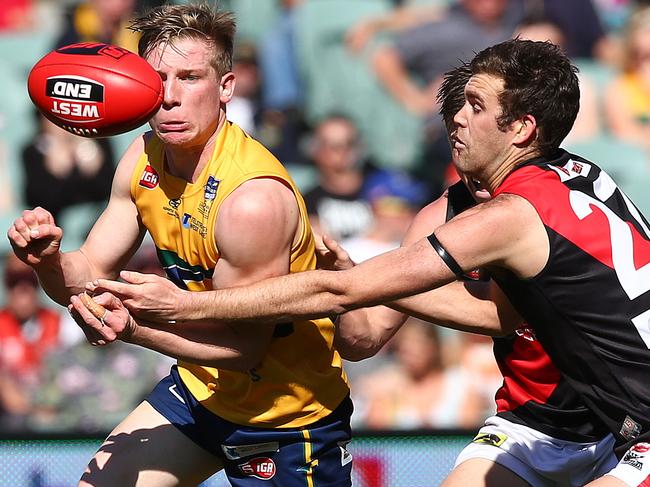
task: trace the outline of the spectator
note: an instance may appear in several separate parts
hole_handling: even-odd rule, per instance
[[[45,359],[40,387],[34,391],[31,400],[33,410],[27,422],[28,428],[46,432],[77,432],[87,434],[105,434],[124,418],[149,392],[158,381],[166,375],[173,360],[154,352],[120,342],[117,348],[96,347],[90,349],[85,340],[79,340],[66,349],[56,350]],[[139,272],[165,276],[158,260],[155,247],[151,241],[146,241],[138,250],[125,268]],[[75,326],[81,336],[81,331]]]
[[[141,402],[155,384],[168,372],[172,361],[154,352],[120,342],[116,347],[89,347],[84,340],[67,349],[54,351],[45,359],[41,386],[35,390],[31,400],[33,411],[26,424],[32,430],[52,432],[72,432],[90,434],[105,434],[118,422],[125,418],[134,407]]]
[[[417,175],[429,183],[433,198],[441,194],[444,186],[445,170],[451,159],[447,136],[440,118],[437,114],[436,93],[443,73],[455,65],[459,59],[468,59],[478,50],[509,38],[521,17],[521,9],[518,2],[506,0],[459,0],[440,21],[430,22],[399,33],[393,45],[379,48],[374,56],[373,63],[376,74],[389,93],[409,111],[426,118],[423,157]]]
[[[5,265],[4,282],[7,295],[5,307],[0,312],[0,363],[3,368],[24,383],[36,383],[42,360],[45,354],[58,346],[61,318],[58,312],[42,305],[39,298],[39,282],[32,269],[17,258],[13,253],[8,253]]]
[[[612,134],[624,140],[640,144],[650,150],[650,7],[643,7],[631,16],[626,32],[625,51],[622,71],[612,80],[607,88],[605,103],[607,123]]]
[[[136,0],[85,0],[73,6],[66,17],[61,35],[55,42],[55,47],[81,42],[102,42],[114,44],[137,53],[138,35],[127,28],[129,21],[133,15],[136,5]]]
[[[311,150],[311,156],[318,170],[319,184],[304,195],[305,200],[314,230],[336,239],[350,238],[363,233],[372,223],[372,212],[369,204],[362,194],[365,177],[361,143],[357,127],[351,119],[343,115],[335,114],[326,117],[318,123],[314,131],[314,138]]]
[[[471,428],[481,423],[485,406],[484,400],[472,385],[471,378],[464,370],[456,367],[446,369],[442,361],[441,348],[437,328],[415,318],[409,318],[393,339],[395,351],[395,363],[375,371],[360,380],[353,391],[357,420],[369,428],[379,429],[430,428]]]
[[[525,0],[524,2],[527,6],[529,15],[542,15],[560,27],[564,35],[567,55],[572,58],[592,58],[601,59],[609,57],[610,45],[610,40],[603,27],[593,0]]]
[[[260,40],[257,47],[261,81],[261,92],[262,114],[261,114],[259,139],[278,159],[287,164],[303,162],[298,146],[304,134],[305,126],[302,110],[303,98],[303,90],[295,46],[296,10],[304,0],[281,0],[281,11],[277,21]]]
[[[3,0],[0,10],[0,32],[9,32],[27,30],[33,27],[33,12],[34,6],[32,0]]]
[[[363,196],[369,203],[372,210],[372,224],[361,234],[344,240],[340,243],[353,261],[358,263],[398,247],[415,215],[424,202],[427,194],[425,185],[414,181],[408,174],[391,170],[379,170],[368,176],[364,184]],[[345,369],[353,389],[357,381],[366,374],[378,369],[390,360],[391,351],[390,347],[384,347],[378,354],[366,360],[355,362],[345,361]]]
[[[580,107],[576,121],[564,143],[583,141],[598,136],[602,130],[603,121],[595,84],[592,79],[578,72],[580,87]],[[560,25],[542,14],[529,14],[516,28],[513,37],[538,41],[548,41],[561,47],[566,50],[566,34]]]
[[[256,51],[254,45],[244,42],[236,45],[233,55],[233,65],[232,70],[236,77],[236,84],[235,93],[228,106],[227,113],[228,120],[235,122],[250,135],[257,136],[257,126],[261,108],[259,98],[260,79],[259,75]]]
[[[360,262],[398,247],[415,215],[425,202],[427,196],[426,187],[412,179],[407,173],[391,170],[379,170],[368,176],[364,185],[363,196],[370,204],[372,211],[372,223],[365,232],[357,236],[342,241],[341,245],[345,248],[354,262]]]
[[[106,201],[109,195],[114,167],[113,153],[108,139],[85,139],[69,133],[55,125],[39,114],[38,118],[39,122],[37,132],[22,152],[22,160],[25,174],[30,176],[25,178],[24,198],[28,207],[43,206],[57,219],[63,209],[80,203]]]
[[[5,306],[0,311],[0,428],[14,430],[22,427],[23,421],[31,410],[29,391],[38,387],[41,368],[45,355],[58,347],[61,324],[61,318],[58,312],[43,306],[39,299],[39,288],[38,279],[32,269],[17,258],[13,253],[8,253],[5,261],[4,282],[6,297]]]

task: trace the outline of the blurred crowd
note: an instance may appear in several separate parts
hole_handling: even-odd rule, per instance
[[[450,151],[435,97],[443,73],[483,48],[514,36],[561,44],[580,69],[581,107],[577,122],[563,146],[603,165],[643,212],[650,215],[650,5],[650,1],[610,0],[221,0],[220,5],[236,12],[239,28],[232,66],[237,78],[236,95],[228,107],[228,117],[268,147],[288,168],[303,192],[315,230],[337,239],[357,263],[398,246],[415,213],[458,178],[450,164]],[[0,68],[18,81],[0,87],[0,221],[5,227],[23,207],[42,206],[51,211],[68,233],[75,228],[83,235],[108,197],[113,170],[124,146],[120,139],[81,139],[58,128],[32,110],[24,88],[28,67],[53,48],[75,42],[102,41],[136,50],[138,38],[125,27],[137,11],[161,3],[154,0],[2,0],[0,11]],[[4,305],[0,311],[0,432],[102,432],[118,422],[168,370],[170,359],[122,344],[106,348],[91,348],[66,312],[44,297],[33,271],[7,253],[2,265]],[[494,411],[494,395],[502,380],[491,353],[491,339],[446,330],[411,318],[384,350],[370,360],[347,364],[356,409],[352,420],[356,428],[398,429],[425,428],[474,428]],[[154,250],[146,243],[129,266],[133,269],[161,273]],[[11,48],[36,38],[31,51]],[[70,211],[90,205],[93,210],[65,218]]]

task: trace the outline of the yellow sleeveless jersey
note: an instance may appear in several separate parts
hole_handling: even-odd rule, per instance
[[[214,231],[220,205],[229,194],[244,182],[253,178],[270,177],[284,181],[295,193],[301,216],[300,239],[291,250],[290,273],[315,269],[314,241],[303,199],[284,167],[260,144],[232,123],[226,122],[219,133],[211,159],[194,184],[175,177],[165,170],[163,144],[155,135],[147,142],[145,152],[140,156],[131,180],[131,193],[143,222],[153,238],[161,262],[169,278],[182,288],[197,291],[212,289],[213,270],[220,257]],[[278,324],[267,352],[260,365],[246,373],[200,366],[182,361],[178,363],[179,372],[186,386],[202,405],[222,418],[237,424],[264,427],[298,427],[310,424],[328,415],[347,396],[349,389],[338,352],[333,349],[334,326],[330,318]]]

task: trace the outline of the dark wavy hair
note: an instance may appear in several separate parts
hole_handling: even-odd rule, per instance
[[[453,117],[458,113],[465,103],[465,96],[464,92],[465,86],[471,77],[472,73],[471,69],[468,63],[462,63],[461,65],[446,72],[443,76],[443,80],[437,94],[437,100],[440,106],[439,112],[443,119],[448,133],[452,132],[454,128]]]
[[[486,74],[501,78],[504,82],[504,89],[498,98],[503,112],[497,121],[500,127],[504,127],[525,115],[530,114],[535,118],[538,129],[536,144],[541,155],[550,155],[557,149],[574,124],[579,108],[579,87],[577,75],[577,69],[559,47],[549,42],[523,40],[516,38],[489,47],[478,53],[470,63],[472,75]]]

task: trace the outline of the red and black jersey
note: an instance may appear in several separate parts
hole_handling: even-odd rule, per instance
[[[581,398],[569,385],[551,361],[530,327],[524,324],[513,333],[505,337],[493,338],[495,359],[504,379],[503,386],[496,392],[497,415],[516,423],[522,424],[555,438],[578,442],[598,441],[608,433],[607,428],[585,404]],[[448,189],[447,219],[450,219],[476,203],[469,191],[463,183],[459,182]]]
[[[616,437],[621,448],[641,437],[648,438],[650,432],[650,229],[646,220],[606,173],[589,161],[560,150],[553,160],[538,158],[519,165],[496,190],[494,196],[507,193],[519,195],[532,204],[545,226],[550,246],[549,258],[543,270],[535,278],[521,279],[502,269],[495,269],[491,275],[531,327],[555,365],[588,407],[598,415]]]

